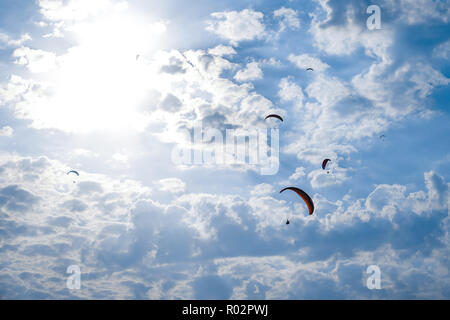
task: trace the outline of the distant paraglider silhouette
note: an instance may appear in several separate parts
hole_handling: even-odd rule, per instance
[[[79,173],[77,171],[73,170],[70,171],[66,173],[68,175],[73,174],[77,176],[79,176]],[[76,183],[75,179],[74,181],[73,179],[73,183]]]
[[[283,122],[284,122],[282,117],[276,114],[271,114],[267,116],[266,115],[265,120],[269,118],[276,118]]]
[[[307,71],[314,71],[314,69],[310,67],[305,70]]]
[[[322,163],[322,169],[325,170],[327,163],[331,161],[330,159],[324,159]],[[329,170],[327,170],[327,173],[329,173]]]

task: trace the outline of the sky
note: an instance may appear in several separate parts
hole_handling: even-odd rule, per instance
[[[0,4],[0,299],[450,299],[450,141],[450,60],[450,1],[415,0],[343,1],[334,0],[236,1],[3,0]],[[299,187],[313,199],[315,210],[311,216],[304,201],[292,191],[278,192],[287,186]],[[69,285],[74,265],[79,271],[79,289]],[[370,287],[373,266],[377,267],[380,286]],[[236,140],[232,150],[224,147],[227,133]],[[239,152],[249,152],[242,162],[233,161]],[[375,11],[367,10],[373,4],[379,9],[378,26]],[[274,118],[264,119],[268,114],[280,114],[282,122]],[[324,171],[321,166],[326,157],[331,160]],[[252,163],[250,153],[256,150],[258,156]],[[271,151],[263,158],[258,150]]]

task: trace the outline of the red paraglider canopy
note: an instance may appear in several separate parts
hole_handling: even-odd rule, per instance
[[[295,187],[287,187],[280,191],[280,193],[281,193],[286,190],[291,190],[297,193],[305,202],[307,206],[309,211],[309,215],[313,214],[314,210],[314,205],[312,200],[307,193],[300,189]]]

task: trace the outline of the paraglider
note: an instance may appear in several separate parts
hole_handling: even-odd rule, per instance
[[[312,215],[314,211],[314,205],[312,200],[308,194],[302,190],[298,188],[294,187],[288,187],[281,190],[280,193],[284,192],[286,190],[290,190],[295,192],[303,199],[307,206],[309,211],[309,215]]]
[[[289,220],[287,218],[286,225],[290,224]]]
[[[329,159],[324,159],[322,163],[322,169],[325,170],[326,166],[329,161],[332,161]],[[329,173],[329,170],[327,170],[327,173]]]
[[[279,119],[280,121],[284,122],[282,117],[276,114],[269,114],[269,115],[265,117],[265,120],[272,117],[275,118]]]
[[[314,69],[309,67],[309,68],[306,69],[306,71],[314,71]]]
[[[67,175],[73,174],[71,175],[76,174],[74,175],[79,176],[79,173],[77,171],[73,170],[72,170],[68,172],[67,171]],[[75,179],[74,181],[73,179],[73,183],[76,183]]]

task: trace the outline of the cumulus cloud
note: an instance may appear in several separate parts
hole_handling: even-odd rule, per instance
[[[398,1],[390,0],[383,0],[382,6],[397,16],[399,20],[408,24],[414,25],[432,21],[439,21],[447,24],[450,18],[449,2],[446,0],[442,1],[420,0],[415,1],[413,0],[402,0]]]
[[[294,170],[296,171],[290,176],[289,177],[289,181],[295,182],[296,181],[297,181],[306,175],[304,167],[298,167]]]
[[[31,36],[29,34],[25,34],[21,35],[19,39],[14,39],[6,33],[0,32],[0,48],[5,47],[18,47],[22,45],[26,42],[30,40],[31,40]]]
[[[294,79],[288,78],[282,78],[279,84],[279,90],[278,94],[280,97],[282,101],[294,101],[298,107],[300,109],[303,105],[304,94],[302,88],[292,81]]]
[[[17,211],[22,212],[28,210],[35,204],[39,201],[39,197],[35,196],[30,192],[26,190],[21,188],[17,185],[10,185],[0,189],[1,204],[7,209],[11,211]]]
[[[321,103],[324,107],[331,107],[350,94],[350,90],[337,78],[333,77],[327,77],[320,75],[314,79],[314,81],[309,84],[305,90],[310,98],[314,98]]]
[[[436,160],[445,145],[433,138],[444,129],[428,130],[430,124],[419,117],[433,113],[433,99],[443,102],[434,89],[448,85],[436,48],[433,56],[404,50],[405,41],[413,51],[417,46],[400,37],[398,32],[425,19],[383,15],[384,30],[367,31],[363,20],[365,5],[357,1],[316,1],[310,25],[306,34],[288,33],[277,39],[282,30],[300,28],[299,12],[305,8],[280,9],[263,16],[259,9],[229,10],[211,15],[207,29],[224,41],[209,48],[194,38],[196,50],[159,50],[158,35],[167,23],[149,25],[130,18],[126,2],[104,0],[98,2],[41,0],[42,30],[49,37],[72,35],[71,42],[45,38],[45,42],[60,48],[51,69],[44,65],[52,49],[9,43],[15,50],[16,74],[5,75],[0,91],[3,125],[20,128],[20,137],[1,138],[0,177],[0,298],[47,299],[193,299],[197,298],[250,299],[335,299],[448,298],[450,285],[448,277],[449,253],[449,189],[446,160]],[[176,166],[169,159],[171,147],[187,145],[196,123],[223,133],[230,128],[241,134],[253,128],[265,129],[273,123],[261,120],[268,112],[281,114],[286,121],[280,124],[280,169],[277,175],[260,177],[251,165]],[[281,184],[301,186],[313,198],[316,211],[309,217],[305,203],[294,193],[278,193]],[[367,265],[378,264],[382,271],[382,290],[368,290],[365,285]],[[74,263],[82,269],[82,290],[66,289],[66,268]],[[403,154],[417,133],[427,145],[426,158]],[[445,12],[423,13],[434,25],[445,21]],[[323,158],[333,158],[330,173],[319,168]],[[396,127],[386,140],[377,144],[380,133]],[[211,151],[211,138],[193,148]],[[398,167],[393,159],[399,153],[409,160]],[[80,176],[75,179],[65,174],[72,168],[78,168]],[[436,168],[418,176],[411,168],[417,168]],[[19,154],[44,154],[48,157],[24,157]],[[317,72],[298,71],[311,65]],[[445,52],[445,38],[438,48]],[[238,152],[246,147],[243,143],[237,145]],[[424,148],[414,143],[414,152]],[[309,54],[298,53],[299,45]],[[262,78],[254,85],[247,81]]]
[[[231,44],[235,45],[239,42],[257,39],[264,37],[265,31],[265,27],[262,21],[264,16],[263,13],[249,9],[245,9],[239,12],[235,11],[217,12],[210,14],[215,19],[208,21],[206,29],[231,42]]]
[[[445,59],[449,59],[450,57],[450,40],[443,43],[442,43],[433,49],[433,56]]]
[[[300,20],[299,20],[297,15],[297,11],[290,8],[281,7],[280,9],[275,10],[273,14],[275,18],[280,19],[280,31],[284,31],[287,28],[297,29],[300,28]]]
[[[185,192],[186,184],[181,180],[177,178],[168,178],[164,179],[160,179],[158,183],[160,187],[160,190],[175,193]]]
[[[330,171],[329,169],[327,173],[327,171],[320,169],[309,172],[308,176],[310,183],[313,188],[319,188],[331,186],[336,186],[343,183],[347,178],[345,170],[341,169]]]
[[[449,186],[440,175],[432,171],[424,174],[425,178],[425,182],[428,190],[428,197],[432,203],[434,208],[439,209],[448,207],[450,198]]]
[[[40,10],[39,10],[44,20],[41,24],[50,24],[53,28],[52,32],[44,35],[44,38],[54,37],[55,38],[60,38],[64,37],[66,31],[69,30],[81,22],[86,21],[93,17],[108,13],[120,11],[127,8],[127,4],[125,1],[105,0],[98,1],[94,3],[84,0],[77,1],[75,0],[66,1],[54,0],[39,0],[38,2]]]
[[[118,162],[125,163],[129,162],[127,161],[129,160],[127,155],[125,154],[120,153],[116,153],[112,155],[112,159]]]
[[[1,128],[0,129],[0,136],[9,137],[11,137],[13,134],[14,130],[9,126],[5,126]]]
[[[49,52],[41,50],[37,50],[26,47],[22,47],[17,49],[13,52],[13,57],[18,58],[14,63],[21,65],[26,65],[29,70],[34,73],[45,72],[51,71],[56,68],[56,54],[52,52]]]
[[[164,98],[160,104],[160,108],[165,111],[171,112],[175,112],[179,111],[182,106],[182,104],[180,100],[174,95],[170,93],[169,92],[165,98]]]
[[[213,48],[209,49],[208,48],[208,53],[213,55],[220,56],[232,56],[238,54],[232,46],[220,45],[219,45]]]
[[[362,47],[367,55],[380,59],[387,63],[389,60],[388,48],[393,44],[393,33],[389,30],[378,30],[374,32],[367,30],[365,24],[357,21],[355,14],[357,10],[353,5],[343,8],[337,3],[330,1],[322,1],[318,3],[326,14],[326,19],[320,19],[314,14],[310,29],[314,39],[314,45],[319,49],[329,54],[340,55],[349,55],[355,52],[358,48]]]
[[[311,82],[304,88],[307,98],[301,95],[302,90],[293,78],[284,78],[280,83],[279,96],[285,101],[298,101],[295,106],[304,106],[308,112],[298,119],[304,127],[292,136],[301,137],[283,150],[289,153],[296,153],[300,160],[319,161],[324,152],[347,158],[355,149],[354,141],[373,136],[386,130],[393,121],[399,121],[408,115],[416,113],[426,116],[433,112],[425,107],[430,94],[436,87],[448,85],[448,79],[430,65],[416,60],[394,62],[395,58],[392,53],[394,34],[389,29],[372,32],[365,29],[363,24],[359,24],[356,15],[358,4],[354,2],[343,8],[337,1],[321,1],[318,6],[325,15],[314,14],[310,30],[315,45],[322,53],[346,56],[355,55],[358,48],[364,49],[364,54],[374,60],[348,81],[336,76],[315,75]],[[309,55],[292,55],[288,58],[302,68],[308,67],[304,62],[313,63]],[[327,145],[327,151],[320,146]],[[320,69],[327,69],[323,64]],[[310,100],[315,99],[317,103]]]
[[[241,70],[238,71],[234,77],[234,79],[241,82],[262,79],[263,77],[263,73],[260,67],[259,66],[258,62],[251,62],[247,64],[245,69]]]
[[[257,185],[251,190],[251,195],[256,196],[260,196],[269,195],[273,193],[274,193],[275,190],[272,185],[265,183]]]
[[[385,275],[382,295],[387,298],[414,296],[444,296],[446,285],[436,285],[418,288],[409,282],[418,276],[427,275],[433,283],[448,283],[440,271],[446,262],[443,258],[432,260],[436,268],[416,266],[413,273],[400,278],[394,276],[422,259],[437,255],[445,233],[441,223],[449,216],[434,211],[428,200],[447,210],[448,184],[438,174],[431,172],[425,174],[427,189],[423,197],[413,193],[407,194],[404,185],[379,185],[367,198],[349,202],[332,202],[315,194],[316,216],[299,215],[298,209],[305,206],[298,200],[299,206],[292,212],[283,200],[276,199],[271,185],[262,183],[252,187],[250,199],[236,195],[186,194],[165,205],[154,201],[148,189],[133,181],[119,182],[102,176],[85,173],[84,186],[64,181],[64,164],[45,158],[24,158],[8,156],[1,161],[0,196],[2,215],[0,232],[6,241],[2,245],[1,255],[8,253],[7,268],[0,271],[2,287],[2,297],[22,297],[26,290],[27,297],[104,298],[184,298],[209,297],[212,292],[223,298],[278,298],[375,297],[364,288],[364,272],[368,264],[379,264]],[[66,267],[72,264],[80,265],[82,272],[82,290],[75,292],[65,290]],[[40,181],[45,181],[45,188],[38,188],[24,177],[24,171],[35,173]],[[424,205],[425,211],[409,212],[412,197]],[[159,181],[166,186],[180,185],[180,180],[171,178]],[[284,218],[294,216],[291,223],[298,228],[285,229]],[[207,280],[215,282],[213,288],[203,285]],[[318,284],[320,289],[311,291]],[[26,276],[27,282],[19,281]]]

